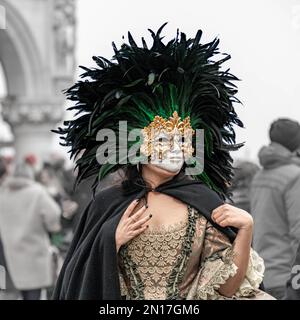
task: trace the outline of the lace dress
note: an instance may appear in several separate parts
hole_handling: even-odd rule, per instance
[[[257,288],[262,281],[264,270],[263,260],[251,249],[247,273],[244,280],[236,294],[231,298],[224,297],[218,293],[218,288],[230,277],[235,275],[237,268],[233,261],[233,248],[227,237],[215,228],[195,209],[189,206],[186,219],[172,225],[150,228],[120,248],[118,256],[118,262],[121,294],[125,299],[152,300],[184,299],[189,300],[212,299],[274,299],[270,296]]]

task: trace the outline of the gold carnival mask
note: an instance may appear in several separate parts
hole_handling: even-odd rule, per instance
[[[183,154],[185,158],[191,157],[194,151],[192,144],[192,137],[195,131],[192,128],[190,124],[190,117],[187,117],[181,121],[181,118],[175,110],[172,116],[167,119],[165,119],[160,116],[155,116],[154,120],[146,127],[142,128],[143,140],[140,151],[147,156],[151,156],[151,160],[157,160],[161,161],[171,157],[172,159],[172,153],[177,159],[180,151],[181,157]],[[177,156],[175,155],[177,151]]]

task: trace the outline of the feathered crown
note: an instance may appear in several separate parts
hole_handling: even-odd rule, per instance
[[[106,175],[124,166],[124,162],[113,164],[109,163],[99,164],[96,158],[96,151],[103,142],[97,141],[96,137],[99,130],[105,128],[113,129],[117,134],[119,121],[127,121],[127,130],[138,128],[142,129],[148,126],[158,116],[166,119],[174,115],[175,110],[182,120],[188,118],[193,129],[204,129],[204,172],[193,177],[200,180],[224,197],[232,176],[232,159],[229,152],[237,149],[244,144],[235,144],[235,133],[233,125],[243,126],[234,109],[233,103],[240,101],[236,98],[237,88],[231,81],[239,80],[227,70],[221,70],[221,65],[231,57],[225,53],[220,59],[212,59],[219,54],[218,48],[219,40],[216,38],[209,43],[201,44],[202,30],[198,31],[195,38],[187,39],[185,34],[178,31],[175,38],[164,44],[160,35],[166,23],[160,27],[156,33],[149,29],[154,42],[150,48],[142,37],[142,47],[138,46],[128,31],[128,44],[124,42],[119,50],[113,42],[114,55],[111,61],[101,56],[93,57],[98,67],[92,68],[80,67],[86,71],[80,76],[86,81],[79,81],[66,91],[67,98],[76,104],[67,110],[77,110],[76,116],[72,120],[64,122],[64,127],[53,131],[61,135],[62,145],[70,147],[70,158],[76,157],[83,149],[83,154],[80,159],[76,161],[79,171],[77,183],[91,176],[95,176],[95,185]],[[135,142],[128,141],[128,147]]]

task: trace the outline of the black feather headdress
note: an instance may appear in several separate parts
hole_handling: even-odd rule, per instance
[[[234,109],[233,104],[240,101],[236,98],[237,88],[232,82],[238,79],[227,70],[221,70],[221,65],[231,57],[223,53],[220,59],[215,58],[220,55],[218,48],[219,40],[215,39],[209,43],[201,44],[202,30],[198,31],[195,38],[187,39],[185,34],[178,32],[175,38],[164,44],[160,35],[165,24],[155,33],[149,29],[154,42],[150,48],[142,37],[141,48],[136,43],[128,31],[128,44],[124,42],[119,50],[113,42],[114,55],[111,60],[98,56],[92,58],[97,63],[97,68],[80,67],[85,70],[81,77],[85,81],[79,81],[66,92],[67,98],[75,103],[69,110],[76,110],[76,116],[72,120],[64,122],[64,127],[53,131],[61,135],[62,145],[70,147],[71,158],[76,157],[82,150],[84,155],[76,162],[79,170],[77,182],[95,175],[95,184],[108,174],[124,166],[124,160],[120,163],[113,164],[109,163],[99,164],[96,157],[97,148],[105,141],[97,142],[97,133],[100,129],[107,128],[118,132],[118,121],[127,121],[127,130],[147,127],[157,114],[165,118],[172,116],[175,110],[182,119],[189,116],[193,129],[204,129],[204,172],[193,177],[202,181],[211,188],[223,196],[227,193],[227,189],[232,177],[232,159],[229,152],[237,149],[243,145],[235,143],[235,136],[234,125],[243,126]],[[133,142],[127,142],[130,147]]]

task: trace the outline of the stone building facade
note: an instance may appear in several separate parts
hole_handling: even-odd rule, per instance
[[[5,21],[0,29],[0,59],[6,79],[7,94],[2,103],[2,115],[12,128],[14,136],[14,143],[17,159],[21,159],[30,152],[37,155],[40,162],[48,154],[53,134],[50,132],[63,117],[65,98],[61,90],[68,88],[73,81],[75,66],[76,20],[76,0],[0,0],[1,13],[5,12]]]

